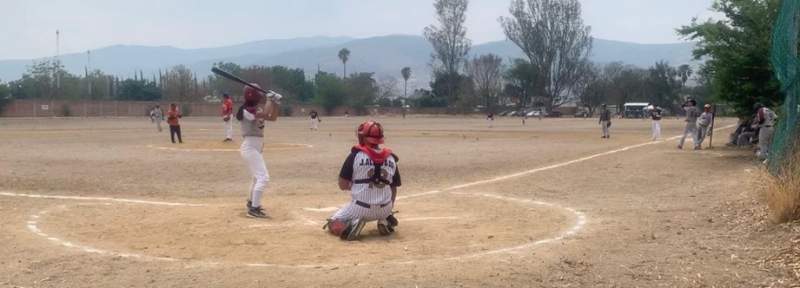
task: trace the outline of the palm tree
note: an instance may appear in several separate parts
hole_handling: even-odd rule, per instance
[[[351,53],[349,49],[345,48],[344,48],[340,50],[338,54],[339,59],[342,61],[344,67],[343,78],[343,79],[346,78],[346,64],[349,59]]]
[[[404,98],[407,98],[407,83],[411,76],[411,68],[409,67],[404,67],[401,71],[402,76],[404,80]]]

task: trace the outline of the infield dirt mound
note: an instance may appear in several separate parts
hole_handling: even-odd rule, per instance
[[[389,237],[378,236],[374,221],[364,228],[360,241],[346,242],[328,234],[320,228],[331,212],[313,212],[290,206],[299,202],[290,198],[269,198],[267,207],[273,219],[256,220],[245,217],[243,206],[219,205],[204,207],[165,207],[138,205],[72,204],[54,208],[39,220],[39,229],[64,240],[101,250],[193,261],[233,264],[255,264],[262,263],[292,266],[327,266],[393,263],[433,260],[462,257],[518,246],[544,239],[556,237],[574,223],[574,216],[556,208],[476,196],[448,194],[404,201],[402,208],[410,212],[397,214],[401,223],[396,234]]]

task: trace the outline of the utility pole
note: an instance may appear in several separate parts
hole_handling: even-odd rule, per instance
[[[55,94],[60,99],[60,75],[59,71],[60,61],[60,31],[56,29],[56,54],[54,64],[54,73],[56,85]],[[52,112],[54,108],[53,103],[54,97],[51,97],[49,108],[52,116],[56,116],[54,112]]]
[[[88,92],[87,97],[89,99],[85,99],[83,104],[84,116],[84,117],[88,117],[87,107],[88,109],[87,101],[93,98],[93,94],[92,79],[90,75],[91,65],[91,50],[87,50],[87,58],[86,77]]]

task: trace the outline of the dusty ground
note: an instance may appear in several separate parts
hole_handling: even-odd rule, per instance
[[[518,119],[499,119],[491,129],[481,118],[418,117],[381,119],[387,130],[387,143],[399,156],[404,185],[397,206],[401,223],[398,233],[386,239],[377,235],[373,225],[368,226],[361,241],[346,243],[325,234],[320,227],[332,208],[347,202],[348,195],[335,189],[335,177],[353,142],[355,126],[365,118],[325,118],[319,132],[309,132],[307,119],[284,119],[268,128],[265,155],[273,182],[264,202],[272,220],[255,220],[244,217],[244,201],[250,181],[235,144],[221,144],[221,123],[214,119],[184,119],[184,145],[169,144],[167,132],[158,134],[146,119],[0,119],[0,287],[532,287],[788,287],[796,284],[792,271],[780,259],[797,227],[768,225],[754,179],[760,169],[746,151],[723,148],[700,151],[678,151],[674,140],[648,144],[649,122],[638,120],[615,120],[612,140],[602,141],[596,120],[570,119],[531,120],[523,127]],[[678,135],[683,122],[667,119],[663,135]],[[719,127],[734,123],[728,118]],[[726,133],[718,132],[717,144]],[[152,202],[120,202],[126,199]]]

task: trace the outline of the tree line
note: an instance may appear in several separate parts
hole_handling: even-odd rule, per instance
[[[76,75],[66,71],[60,62],[52,60],[45,60],[33,64],[20,79],[6,83],[0,83],[0,99],[6,102],[12,99],[64,100],[109,100],[132,101],[172,101],[181,103],[196,102],[218,102],[223,94],[230,94],[236,101],[241,101],[243,86],[213,74],[203,79],[184,65],[179,65],[157,74],[146,76],[140,71],[127,78],[106,74],[100,70],[86,71],[84,75]],[[399,106],[400,102],[396,100],[396,80],[390,87],[377,81],[373,73],[355,73],[345,78],[330,73],[320,72],[308,80],[303,69],[294,69],[281,66],[256,66],[242,67],[234,63],[220,62],[213,65],[283,94],[285,102],[300,104],[317,104],[330,111],[340,106],[348,106],[353,108],[355,113],[365,113],[370,106],[380,104],[387,106]],[[410,68],[404,68],[402,72],[410,76]]]
[[[673,67],[665,62],[658,62],[648,69],[643,69],[618,63],[600,65],[587,60],[592,48],[591,28],[583,23],[580,3],[576,0],[512,0],[509,10],[511,17],[501,17],[499,21],[508,39],[518,46],[526,58],[505,60],[496,55],[490,54],[468,58],[471,42],[466,36],[467,29],[465,23],[469,0],[435,0],[434,5],[438,22],[425,28],[424,35],[434,48],[433,58],[434,75],[430,90],[419,90],[417,101],[420,106],[448,107],[461,110],[470,110],[479,105],[491,111],[498,106],[538,107],[550,110],[568,103],[577,103],[591,111],[603,103],[622,105],[626,102],[636,101],[653,103],[669,109],[677,107],[684,96],[706,98],[706,81],[702,74],[694,75],[691,67],[687,65]]]
[[[343,65],[342,75],[320,72],[310,77],[301,69],[260,66],[241,67],[233,63],[219,63],[215,65],[287,95],[288,102],[319,104],[329,111],[340,105],[353,106],[359,113],[374,105],[386,106],[445,107],[457,111],[471,111],[478,107],[493,110],[500,106],[537,107],[552,109],[568,103],[576,103],[590,110],[602,103],[619,105],[633,101],[650,102],[666,108],[676,108],[686,97],[731,104],[739,115],[747,115],[756,101],[776,107],[782,103],[782,96],[769,59],[772,27],[777,15],[778,0],[716,0],[711,9],[726,15],[726,20],[695,21],[676,30],[685,38],[699,42],[694,57],[705,62],[696,69],[686,65],[675,67],[661,61],[646,70],[618,63],[598,64],[587,60],[592,48],[591,28],[583,23],[579,0],[512,0],[509,8],[510,16],[498,19],[506,36],[524,52],[525,59],[504,59],[492,54],[468,57],[472,43],[467,37],[466,16],[469,0],[435,0],[436,23],[425,28],[423,34],[433,47],[432,60],[433,78],[428,88],[407,92],[407,82],[413,74],[409,67],[398,68],[398,74],[404,82],[400,86],[395,76],[377,80],[373,73],[347,74],[347,64],[352,55],[346,47],[337,54]],[[51,99],[212,101],[222,93],[241,94],[239,85],[214,76],[200,79],[185,66],[177,66],[149,77],[141,73],[124,79],[95,70],[79,75],[70,74],[56,61],[44,61],[33,64],[21,79],[0,84],[0,100],[17,99]]]

